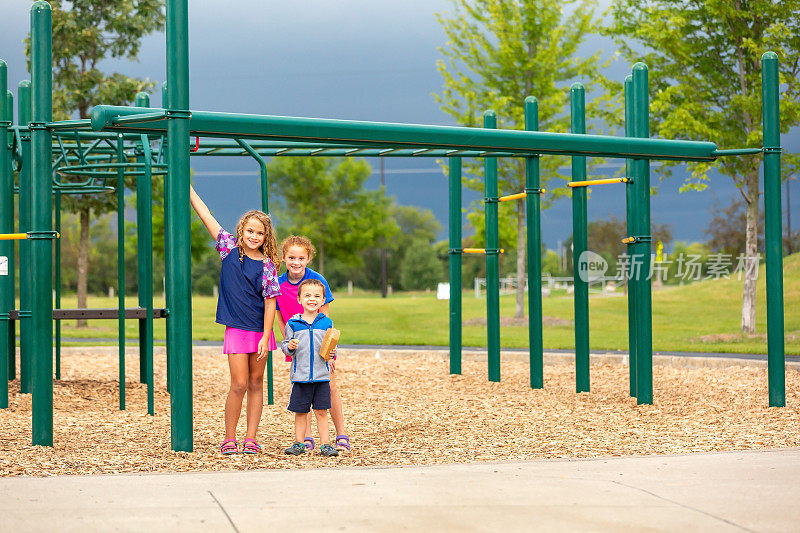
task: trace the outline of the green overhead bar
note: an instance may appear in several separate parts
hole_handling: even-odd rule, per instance
[[[281,139],[291,141],[307,141],[337,144],[356,144],[376,148],[448,149],[509,152],[525,155],[547,154],[585,156],[633,157],[687,161],[713,161],[716,144],[708,142],[633,138],[577,134],[422,125],[238,114],[202,111],[165,111],[166,116],[150,122],[116,125],[115,120],[133,115],[142,114],[142,110],[130,107],[101,105],[94,108],[91,120],[94,131],[139,131],[156,134],[166,132],[166,123],[175,120],[188,121],[191,135],[205,137],[226,137],[248,139]]]

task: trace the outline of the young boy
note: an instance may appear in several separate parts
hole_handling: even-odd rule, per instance
[[[316,279],[323,283],[325,290],[325,299],[320,311],[330,317],[329,304],[335,299],[324,277],[307,266],[313,258],[316,250],[308,238],[301,236],[292,235],[283,240],[280,246],[281,256],[286,266],[286,272],[278,277],[281,295],[276,298],[277,310],[276,321],[280,331],[284,330],[286,324],[293,315],[302,312],[302,308],[298,302],[298,288],[300,283],[308,279]],[[346,432],[341,399],[336,381],[335,361],[331,359],[329,363],[331,374],[330,380],[331,396],[331,407],[330,412],[336,431],[336,437],[335,448],[340,451],[350,451],[349,437]],[[315,445],[311,432],[311,416],[309,412],[306,436],[304,440],[308,449],[313,450]],[[287,362],[291,360],[287,356]]]
[[[308,412],[313,408],[321,441],[320,454],[327,457],[338,455],[338,451],[330,444],[327,410],[331,408],[330,369],[328,363],[318,354],[326,331],[333,326],[332,322],[320,309],[325,303],[325,287],[321,281],[314,279],[309,279],[300,283],[298,290],[298,300],[304,311],[291,317],[287,322],[281,347],[284,353],[292,358],[290,377],[292,388],[288,410],[295,413],[295,443],[284,451],[288,455],[300,455],[306,452],[306,447],[303,441],[308,423]]]

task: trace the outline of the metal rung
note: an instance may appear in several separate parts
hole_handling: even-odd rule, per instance
[[[622,178],[613,178],[593,180],[589,180],[570,182],[568,184],[569,187],[586,187],[596,185],[608,184],[621,183],[633,183],[633,178],[624,177]]]

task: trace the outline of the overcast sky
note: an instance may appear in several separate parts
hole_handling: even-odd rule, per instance
[[[452,8],[448,0],[296,0],[291,2],[268,0],[190,0],[190,107],[194,109],[280,115],[437,124],[452,124],[453,120],[439,109],[431,94],[440,90],[443,83],[434,65],[446,38],[434,15]],[[446,181],[430,160],[391,159],[386,162],[388,190],[399,202],[431,208],[446,228]],[[720,178],[711,192],[691,197],[677,194],[678,179],[654,201],[653,221],[674,224],[677,238],[701,241],[710,206],[716,201],[726,203],[735,192],[729,178]],[[192,159],[198,191],[213,191],[223,225],[232,225],[237,215],[249,207],[245,202],[258,193],[257,181],[248,179],[241,190],[213,186],[225,172],[254,173],[257,167],[249,159]],[[0,9],[0,57],[9,64],[9,86],[15,94],[18,81],[27,78],[22,41],[29,30],[29,0],[3,0]],[[165,78],[165,38],[163,33],[145,38],[138,63],[108,61],[103,68],[162,82]],[[569,202],[561,201],[543,218],[545,240],[550,248],[570,234]],[[624,195],[598,190],[596,199],[611,195],[607,201],[590,203],[590,217],[624,216]],[[614,50],[609,40],[592,36],[580,53],[590,54],[601,48],[608,57]],[[621,80],[630,67],[619,60],[610,67],[608,74]],[[784,137],[784,146],[798,148],[797,134]],[[151,105],[160,106],[160,90],[152,94]],[[687,212],[693,213],[694,223],[686,224]],[[476,196],[467,194],[465,204]]]

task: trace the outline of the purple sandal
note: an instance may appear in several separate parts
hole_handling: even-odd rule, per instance
[[[242,453],[249,454],[257,454],[261,451],[261,447],[254,439],[250,438],[246,438],[243,442],[243,446]]]
[[[308,437],[304,439],[304,442],[307,450],[314,450],[315,448],[315,442],[313,438],[314,437]]]
[[[335,446],[337,450],[342,451],[350,451],[351,449],[349,438],[347,435],[337,435],[335,442]]]
[[[230,438],[223,441],[221,445],[220,450],[222,455],[228,455],[235,454],[239,453],[238,445],[238,441],[234,438]]]

